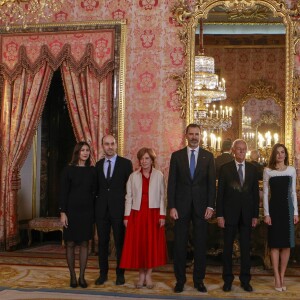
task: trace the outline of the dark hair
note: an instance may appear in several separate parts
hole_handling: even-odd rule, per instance
[[[80,152],[83,146],[88,146],[89,150],[90,148],[89,143],[82,141],[76,144],[73,151],[72,159],[70,163],[70,165],[75,166],[78,164],[80,155]],[[91,159],[89,155],[89,158],[85,161],[85,166],[90,166],[91,164]]]
[[[156,155],[153,149],[152,148],[148,148],[144,147],[140,149],[137,153],[137,157],[139,161],[140,161],[145,154],[146,154],[147,152],[150,157],[152,161],[152,165],[155,166],[155,163]]]
[[[227,151],[231,150],[232,145],[232,141],[228,139],[226,140],[224,140],[222,144],[222,151]]]
[[[272,149],[271,154],[269,159],[268,166],[270,169],[275,170],[276,168],[276,162],[277,150],[280,146],[281,147],[283,148],[285,152],[285,156],[284,163],[287,167],[288,166],[289,156],[288,158],[288,153],[287,149],[284,144],[278,143],[272,147]]]
[[[198,128],[201,132],[201,129],[199,125],[195,123],[192,123],[188,125],[185,130],[185,134],[187,134],[189,130],[189,128]]]

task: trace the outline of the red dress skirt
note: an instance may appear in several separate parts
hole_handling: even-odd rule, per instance
[[[165,218],[165,216],[160,216],[160,212],[159,208],[149,208],[149,198],[148,194],[150,178],[146,178],[143,174],[142,176],[143,180],[141,206],[139,211],[135,210],[131,210],[127,225],[123,249],[120,265],[120,268],[128,269],[135,268],[143,268],[147,269],[166,264],[166,248],[165,231],[164,226],[160,228],[159,221],[160,218]]]

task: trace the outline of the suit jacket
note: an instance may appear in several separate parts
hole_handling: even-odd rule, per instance
[[[107,181],[103,170],[104,158],[100,160],[96,163],[98,189],[96,203],[95,208],[96,222],[98,218],[104,218],[108,214],[114,218],[118,218],[123,219],[124,213],[125,200],[126,190],[126,184],[129,177],[133,170],[132,163],[131,161],[123,157],[117,156],[113,172],[111,179]]]
[[[207,207],[215,208],[215,199],[216,181],[214,159],[212,153],[201,148],[199,148],[197,163],[193,179],[191,178],[188,158],[187,147],[173,153],[171,157],[168,184],[168,208],[176,208],[180,218],[189,214],[192,208],[193,203],[193,208],[197,216],[203,218]]]
[[[149,203],[148,208],[159,208],[161,217],[166,215],[165,198],[165,189],[164,178],[162,172],[152,167],[152,171],[150,176],[149,187]],[[125,216],[129,216],[132,209],[136,210],[140,210],[142,195],[142,188],[143,182],[141,170],[137,170],[131,174],[127,183],[127,190],[125,206]]]
[[[259,193],[258,176],[256,167],[249,162],[245,162],[245,178],[243,186],[241,186],[235,161],[232,161],[223,165],[220,170],[220,174],[218,182],[218,189],[216,205],[216,211],[217,217],[225,217],[225,224],[238,225],[241,216],[244,224],[251,226],[252,218],[258,218],[259,214]]]
[[[222,154],[217,157],[216,156],[215,163],[216,169],[216,173],[217,179],[219,176],[219,172],[222,165],[231,161],[235,159],[234,158],[230,153],[222,153]]]

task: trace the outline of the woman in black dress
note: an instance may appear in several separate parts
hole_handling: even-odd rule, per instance
[[[94,200],[96,189],[96,172],[94,167],[90,166],[90,146],[85,142],[79,142],[75,146],[71,163],[63,170],[61,179],[60,202],[60,209],[61,221],[64,227],[64,239],[66,243],[66,253],[67,261],[70,273],[70,287],[75,288],[79,284],[82,288],[86,288],[87,284],[84,277],[88,256],[88,241],[92,238],[94,218]],[[75,246],[77,243],[80,247],[80,252],[79,256],[80,262],[80,275],[77,283],[75,268]]]
[[[290,254],[290,248],[295,247],[295,233],[294,226],[298,221],[298,210],[296,188],[296,171],[294,167],[288,165],[288,153],[286,147],[282,144],[277,143],[273,146],[268,165],[269,166],[265,168],[263,177],[264,185],[264,196],[263,200],[264,204],[264,221],[268,226],[268,245],[270,248],[271,259],[273,267],[275,280],[275,290],[281,292],[286,290],[286,286],[284,282],[284,278]]]

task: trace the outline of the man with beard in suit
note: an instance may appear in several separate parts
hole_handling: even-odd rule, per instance
[[[241,257],[240,275],[239,276],[241,287],[246,291],[251,292],[253,289],[250,283],[251,276],[250,273],[251,264],[250,257],[250,251],[251,229],[256,226],[259,214],[259,190],[257,168],[252,164],[245,161],[247,149],[247,144],[243,139],[238,139],[233,142],[232,150],[235,160],[225,164],[221,168],[218,183],[218,189],[216,205],[216,211],[218,226],[223,229],[224,237],[223,260],[223,281],[224,279],[223,291],[227,292],[231,291],[232,284],[234,277],[232,270],[232,261],[233,245],[237,231],[239,232],[239,238]]]
[[[187,247],[190,224],[192,220],[193,228],[194,260],[193,280],[195,288],[200,292],[208,292],[203,281],[205,276],[206,262],[206,250],[207,220],[211,218],[215,204],[215,196],[216,182],[214,160],[213,154],[199,147],[200,135],[200,127],[196,124],[191,124],[186,127],[185,136],[188,143],[187,147],[173,153],[171,157],[168,184],[168,206],[171,218],[175,220],[175,224],[174,231],[175,235],[174,240],[174,269],[177,282],[174,289],[175,294],[182,292],[186,281],[186,265]]]
[[[132,163],[130,160],[121,157],[116,154],[117,146],[115,138],[111,135],[107,135],[102,138],[102,146],[104,151],[105,157],[98,161],[96,165],[98,180],[98,195],[95,206],[95,213],[98,237],[98,248],[100,275],[95,282],[96,285],[102,285],[108,278],[108,253],[111,228],[112,228],[113,233],[117,259],[116,274],[116,285],[122,285],[125,283],[124,270],[119,268],[120,260],[123,246],[125,229],[123,222],[125,205],[126,185],[128,179],[133,170]]]
[[[233,160],[234,159],[231,153],[231,148],[232,144],[231,140],[224,140],[222,146],[222,154],[217,157],[216,156],[215,162],[216,170],[216,174],[217,180],[219,177],[219,172],[222,165]]]

